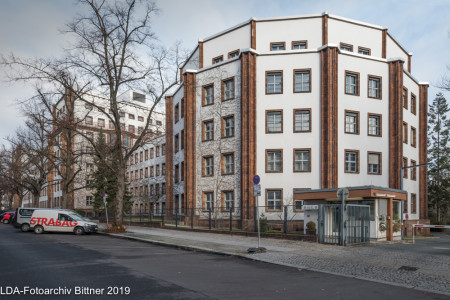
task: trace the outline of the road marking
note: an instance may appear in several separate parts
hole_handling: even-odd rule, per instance
[[[450,250],[450,248],[434,247],[432,248],[436,249],[445,250]]]

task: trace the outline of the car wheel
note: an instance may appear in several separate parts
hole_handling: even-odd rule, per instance
[[[26,223],[25,223],[21,225],[21,228],[22,232],[28,232],[30,228],[30,225]]]
[[[80,235],[84,234],[84,229],[81,227],[77,227],[74,229],[74,233],[77,235]]]
[[[34,228],[34,232],[37,234],[41,234],[45,231],[44,230],[42,226],[37,226]]]

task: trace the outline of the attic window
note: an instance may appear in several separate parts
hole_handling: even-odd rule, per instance
[[[137,101],[143,103],[145,103],[145,94],[137,93],[138,92],[133,92],[133,101]]]

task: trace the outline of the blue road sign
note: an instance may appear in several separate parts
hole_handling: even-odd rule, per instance
[[[260,183],[260,179],[259,175],[255,175],[253,179],[254,184],[259,184]]]

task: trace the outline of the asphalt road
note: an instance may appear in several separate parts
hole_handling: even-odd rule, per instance
[[[306,299],[409,299],[450,299],[447,296],[373,282],[280,266],[232,257],[194,252],[98,235],[46,234],[23,233],[9,225],[0,224],[0,299],[112,299]],[[39,287],[41,293],[46,288],[63,290],[54,290],[65,294],[57,296],[37,295],[5,295],[13,291],[24,291],[28,287],[30,293]],[[86,288],[103,290],[103,294],[97,295],[86,294]],[[107,295],[109,291],[117,295]],[[67,289],[71,290],[69,295]]]

